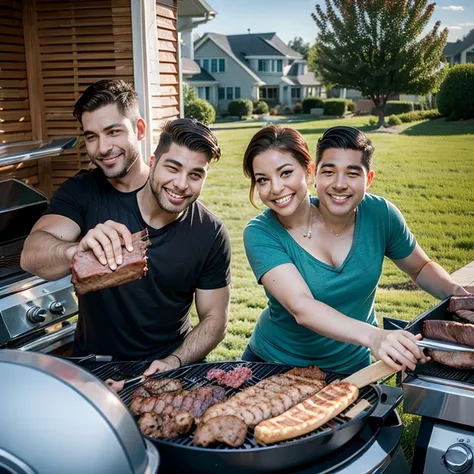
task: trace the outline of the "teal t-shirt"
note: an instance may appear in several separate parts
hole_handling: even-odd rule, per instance
[[[357,209],[353,242],[349,253],[341,266],[336,268],[318,260],[301,247],[277,220],[273,212],[268,209],[248,223],[244,232],[244,245],[250,265],[259,283],[266,272],[280,265],[290,263],[295,265],[310,289],[315,299],[332,307],[345,315],[373,325],[377,325],[374,309],[375,296],[385,255],[391,259],[401,259],[411,255],[417,242],[409,230],[401,213],[392,203],[378,196],[366,194]],[[351,372],[353,368],[367,360],[369,349],[364,347],[333,340],[318,334],[298,324],[294,318],[267,290],[268,305],[261,314],[250,340],[250,347],[257,355],[267,361],[299,366],[316,365],[322,369],[344,373]],[[312,204],[319,206],[319,199],[311,197]]]

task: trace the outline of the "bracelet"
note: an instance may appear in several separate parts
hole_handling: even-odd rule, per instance
[[[181,368],[183,366],[182,361],[179,356],[176,356],[178,355],[172,353],[172,354],[169,355],[169,357],[171,356],[176,358],[177,359],[179,363],[179,367],[177,368]]]

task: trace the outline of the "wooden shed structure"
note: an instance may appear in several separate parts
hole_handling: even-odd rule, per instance
[[[100,79],[109,78],[120,78],[133,83],[139,96],[141,113],[148,125],[148,137],[143,142],[143,153],[147,158],[151,154],[162,121],[180,116],[180,60],[178,26],[178,15],[182,14],[189,17],[202,16],[207,5],[203,0],[0,0],[0,144],[65,137],[80,136],[80,127],[72,115],[74,103],[87,86]],[[19,178],[51,195],[62,182],[88,166],[89,161],[81,139],[75,148],[58,157],[36,160],[0,167],[0,180],[9,177]]]

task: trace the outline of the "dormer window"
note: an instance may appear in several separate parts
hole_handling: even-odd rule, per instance
[[[280,60],[264,59],[259,59],[258,62],[258,72],[282,72],[283,68],[283,60],[279,59]]]

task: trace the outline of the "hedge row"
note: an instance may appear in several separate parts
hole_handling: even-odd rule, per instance
[[[304,99],[302,105],[302,109],[303,113],[309,114],[313,108],[320,108],[324,109],[323,115],[339,116],[343,116],[347,110],[354,111],[354,106],[352,100],[346,99],[324,99],[317,97],[309,97]]]
[[[401,125],[399,124],[429,119],[434,119],[441,118],[442,114],[436,109],[426,110],[414,111],[406,113],[395,115],[395,114],[390,116],[388,122],[389,126]]]

